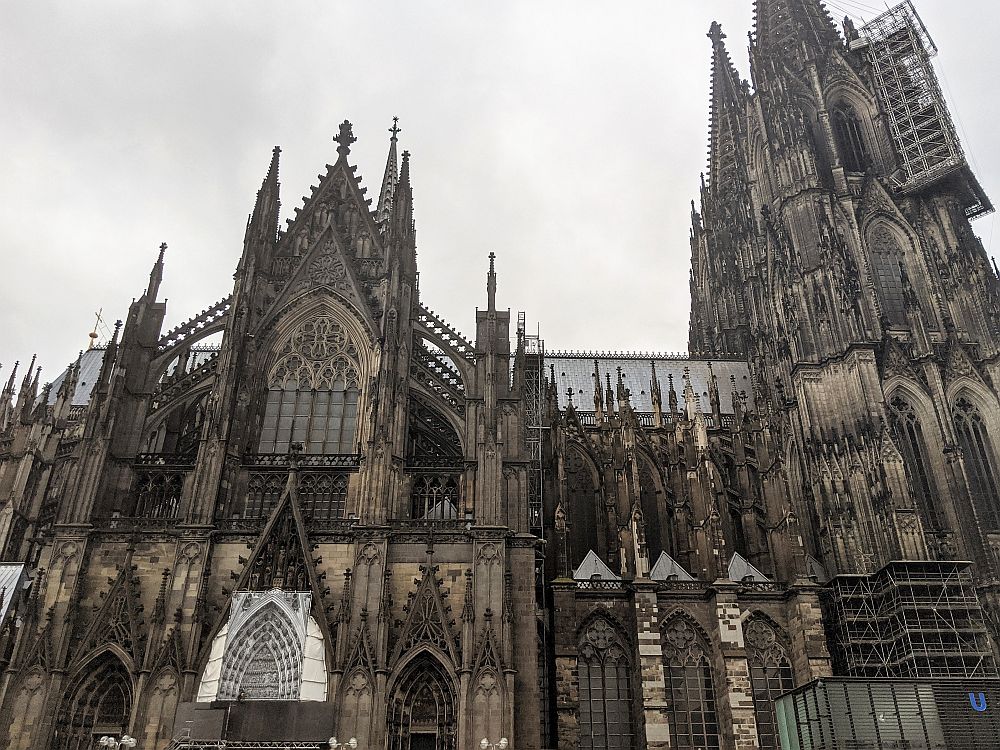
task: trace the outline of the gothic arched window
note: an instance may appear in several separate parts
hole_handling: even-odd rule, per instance
[[[88,750],[95,745],[101,735],[120,735],[127,732],[133,700],[131,680],[122,662],[108,652],[89,664],[85,674],[70,692],[61,712],[57,728],[56,747],[60,750]]]
[[[571,448],[566,454],[564,463],[567,493],[570,511],[569,518],[573,569],[579,564],[591,549],[600,555],[598,525],[598,510],[597,489],[592,471],[589,463],[581,451]]]
[[[663,628],[663,653],[666,695],[670,720],[671,747],[687,750],[716,750],[720,747],[718,718],[716,712],[715,689],[711,665],[705,646],[690,623],[682,617],[676,617]]]
[[[190,403],[183,412],[176,440],[175,453],[185,458],[193,459],[197,454],[205,412],[206,395]]]
[[[856,113],[853,108],[846,104],[842,104],[833,109],[832,117],[833,130],[842,164],[846,170],[853,172],[865,172],[869,161],[861,126]]]
[[[775,749],[780,747],[775,710],[775,702],[778,697],[794,688],[794,676],[787,654],[774,628],[763,619],[753,619],[745,626],[744,633],[750,670],[751,686],[760,748]]]
[[[873,277],[878,294],[882,315],[891,324],[906,324],[905,301],[902,278],[902,265],[904,261],[904,251],[894,233],[885,224],[880,224],[869,233],[867,242]]]
[[[925,522],[929,528],[936,529],[942,526],[935,505],[936,493],[927,455],[926,443],[920,421],[911,404],[897,394],[889,402],[889,418],[894,435],[903,457],[906,473],[910,481],[912,492]]]
[[[644,533],[648,551],[648,560],[655,562],[666,548],[665,540],[663,539],[661,514],[667,509],[660,507],[656,483],[652,468],[646,460],[640,460],[639,465],[639,483],[640,505],[645,523]]]
[[[1000,508],[1000,494],[994,468],[995,453],[981,412],[967,397],[962,396],[957,399],[953,411],[953,416],[959,444],[963,452],[965,463],[970,479],[970,487],[979,520],[985,530],[994,530],[998,528],[998,508]]]
[[[346,330],[334,318],[322,316],[305,321],[297,328],[281,351],[281,355],[269,372],[267,396],[259,445],[260,453],[287,453],[292,443],[302,443],[306,454],[343,454],[355,452],[360,375],[357,351]]]
[[[631,672],[624,639],[607,620],[600,618],[593,621],[584,632],[578,648],[579,705],[579,747],[585,750],[630,750],[635,746],[632,713],[632,699]]]

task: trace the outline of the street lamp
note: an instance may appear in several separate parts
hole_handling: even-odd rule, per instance
[[[138,740],[126,734],[122,736],[120,740],[112,736],[102,736],[99,742],[99,746],[110,748],[113,750],[117,750],[119,748],[135,748]]]
[[[489,742],[486,738],[481,739],[479,745],[482,750],[507,750],[509,743],[507,737],[502,737],[498,742],[494,743]]]
[[[328,741],[329,747],[333,750],[337,750],[340,748],[351,748],[351,750],[355,750],[358,746],[358,742],[356,738],[352,737],[345,743],[339,743],[336,737],[331,737]]]

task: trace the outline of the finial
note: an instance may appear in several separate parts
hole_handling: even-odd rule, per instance
[[[573,408],[573,399],[574,393],[572,387],[568,387],[566,393],[568,400],[568,406]]]
[[[487,289],[488,293],[488,311],[495,311],[496,282],[495,263],[496,256],[494,252],[489,252],[489,265]]]
[[[164,242],[163,241],[159,247],[159,251],[158,262],[162,262],[164,257],[165,252],[167,248],[167,243]]]
[[[353,134],[351,121],[345,119],[339,126],[339,133],[333,140],[338,143],[337,153],[345,159],[350,152],[351,145],[357,140]]]
[[[391,119],[393,119],[393,124],[389,131],[391,134],[391,141],[396,143],[398,134],[401,130],[398,126],[399,117],[395,116]]]
[[[723,32],[721,25],[717,21],[713,21],[707,36],[715,43],[717,44],[727,37]]]

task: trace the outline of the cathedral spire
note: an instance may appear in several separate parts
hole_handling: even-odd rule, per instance
[[[145,296],[147,301],[151,302],[155,301],[163,275],[163,265],[165,252],[167,248],[167,243],[160,243],[158,257],[151,270],[148,284]]]
[[[734,181],[739,169],[738,144],[742,142],[742,123],[745,110],[745,91],[743,83],[733,65],[725,43],[726,37],[719,22],[713,22],[708,34],[713,46],[711,80],[709,171],[709,189],[715,192]],[[696,212],[692,204],[692,216]]]
[[[273,243],[277,237],[280,203],[279,162],[281,150],[279,146],[274,146],[267,173],[258,192],[246,235],[249,240],[251,236]]]
[[[393,125],[389,130],[391,135],[390,144],[382,185],[376,211],[376,221],[380,228],[384,228],[390,217],[394,194],[399,180],[397,161],[397,136],[401,130],[398,126],[399,117],[393,117]]]
[[[802,52],[809,53],[827,50],[841,43],[839,33],[822,0],[754,0],[755,30],[752,40],[756,52],[786,56],[786,60],[799,59]]]
[[[389,234],[393,239],[413,244],[415,239],[413,221],[413,205],[412,188],[410,182],[410,152],[403,150],[402,155],[402,161],[398,181],[395,187],[390,211],[389,228]]]

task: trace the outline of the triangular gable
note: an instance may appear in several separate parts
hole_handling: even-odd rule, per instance
[[[377,667],[374,655],[374,650],[371,643],[371,637],[367,619],[364,619],[359,628],[358,633],[346,664],[344,672],[348,674],[356,669],[361,669],[372,677]]]
[[[962,377],[968,377],[983,383],[982,377],[963,344],[953,335],[948,346],[944,371],[946,383]]]
[[[131,553],[126,558],[118,577],[113,582],[96,615],[79,644],[77,652],[78,656],[84,656],[99,647],[108,644],[116,645],[129,655],[135,665],[140,665],[144,652],[144,643],[145,637],[139,615],[141,608],[138,590],[139,580],[133,576],[131,561]]]
[[[650,579],[656,581],[666,581],[670,580],[689,581],[697,580],[689,573],[676,561],[664,551],[660,555],[649,574]]]
[[[499,675],[503,670],[503,666],[499,648],[496,638],[496,634],[491,622],[488,622],[483,634],[479,649],[474,663],[473,674],[478,674],[485,670],[495,670]]]
[[[818,583],[825,583],[829,581],[830,577],[825,567],[821,562],[811,555],[806,554],[805,557],[807,572],[808,576],[815,577]]]
[[[436,575],[438,566],[422,565],[423,575],[415,593],[411,593],[408,603],[404,608],[407,618],[398,638],[392,662],[407,652],[422,645],[434,646],[450,656],[455,664],[459,663],[458,653],[452,631],[452,623],[450,619],[450,607],[445,604]]]
[[[590,550],[573,574],[574,580],[597,580],[620,581],[620,576],[616,575],[607,564],[602,561],[595,552]]]
[[[380,329],[374,318],[366,290],[357,275],[354,262],[345,251],[342,241],[332,225],[328,224],[311,242],[306,253],[296,269],[261,320],[268,321],[285,308],[296,298],[317,290],[326,291],[337,297],[364,320],[370,332],[375,333]]]
[[[748,580],[756,582],[770,582],[770,580],[757,569],[739,553],[734,553],[728,568],[728,576],[731,581],[741,581]]]

